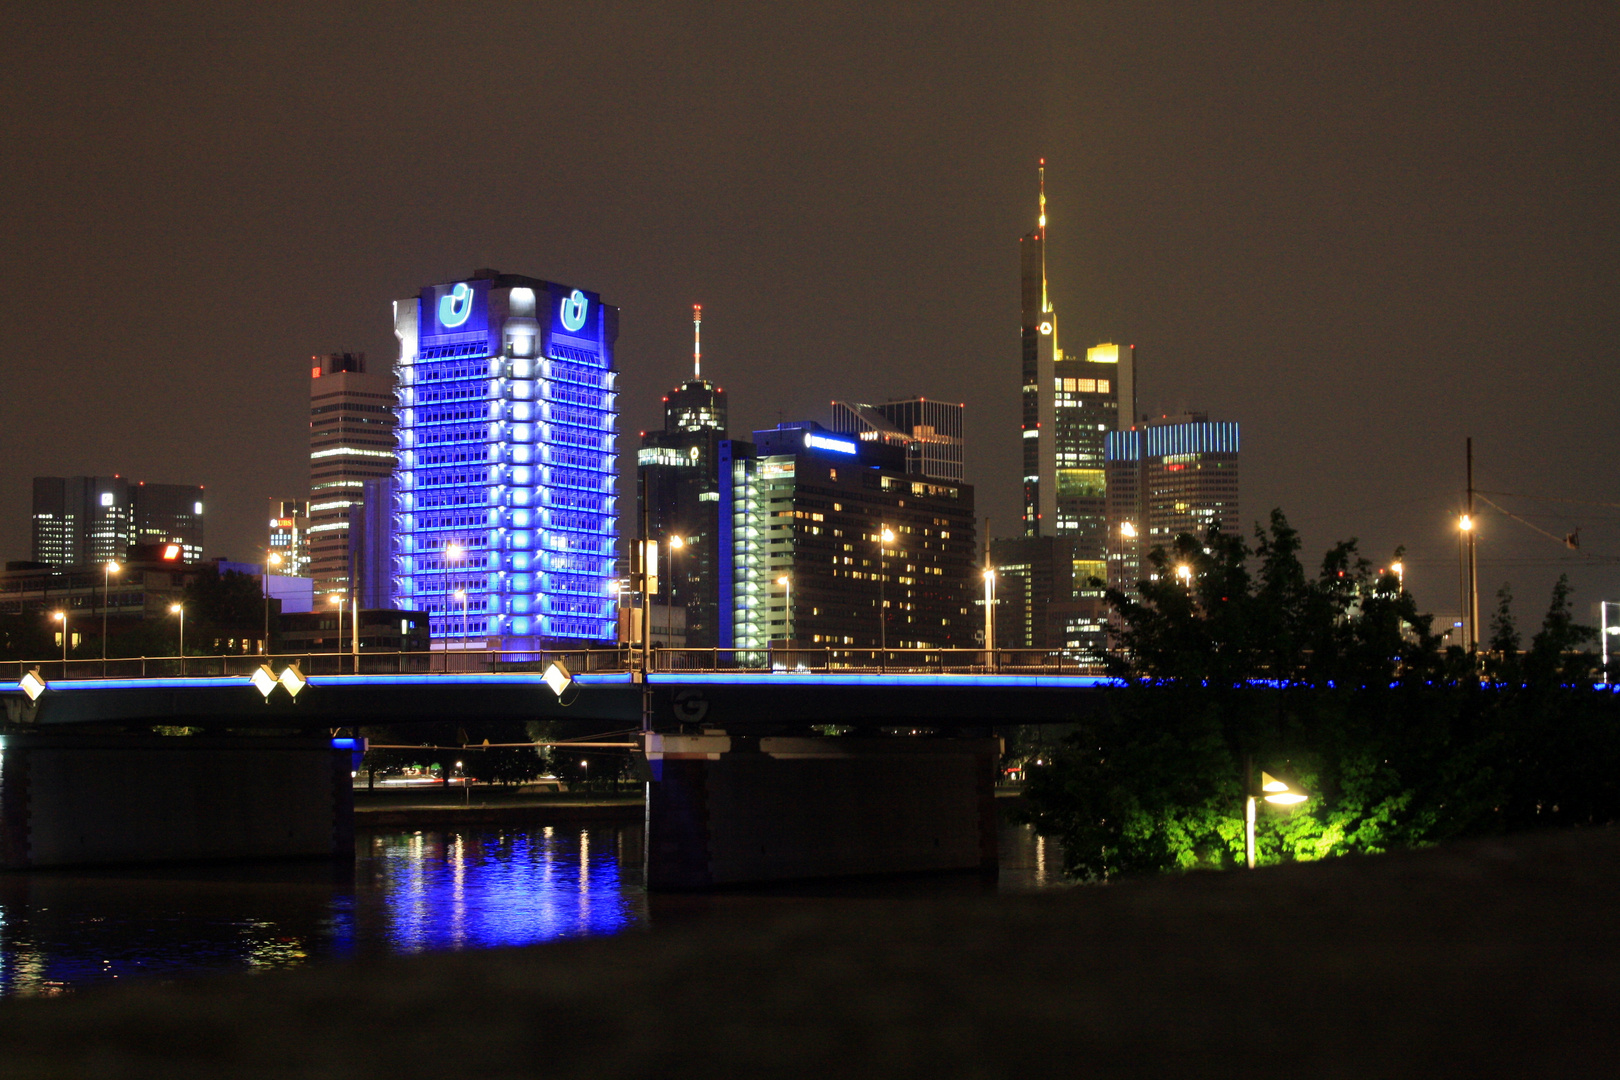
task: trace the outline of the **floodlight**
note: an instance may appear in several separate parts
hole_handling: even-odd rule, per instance
[[[23,676],[19,684],[21,688],[28,696],[31,701],[37,701],[39,697],[47,688],[47,684],[39,674],[39,670],[37,666],[28,670]]]
[[[261,664],[254,671],[250,679],[254,687],[267,699],[278,683],[278,679],[268,664]]]
[[[1261,776],[1262,781],[1261,785],[1265,801],[1277,805],[1294,805],[1307,801],[1308,795],[1293,788],[1289,784],[1262,771]]]
[[[308,684],[308,679],[299,671],[298,662],[295,661],[282,671],[279,680],[280,684],[288,691],[289,695],[295,699],[300,691]]]

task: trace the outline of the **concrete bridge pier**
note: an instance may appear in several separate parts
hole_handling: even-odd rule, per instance
[[[750,737],[720,734],[650,735],[646,751],[653,778],[647,787],[647,888],[673,891],[788,880],[953,870],[995,871],[998,856],[994,782],[1000,747],[996,739],[816,737]]]
[[[69,733],[11,728],[0,735],[0,870],[100,864],[319,856],[352,858],[354,847],[350,752],[333,748],[330,737]]]

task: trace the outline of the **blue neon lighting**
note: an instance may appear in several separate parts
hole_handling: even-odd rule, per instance
[[[330,739],[333,750],[338,750],[357,751],[362,749],[361,740],[349,737],[334,737]]]
[[[804,444],[810,448],[827,450],[852,455],[857,453],[856,443],[807,432],[804,437]]]
[[[560,320],[564,328],[571,332],[578,332],[585,325],[588,300],[580,290],[576,289],[561,301],[559,313]]]
[[[936,673],[872,673],[764,671],[748,672],[727,672],[651,674],[647,680],[652,684],[703,685],[748,685],[849,686],[911,688],[915,687],[1056,689],[1111,688],[1126,686],[1125,681],[1105,676],[1057,675],[1036,676]]]
[[[456,283],[451,292],[440,298],[438,312],[438,319],[441,325],[447,328],[458,328],[466,322],[471,313],[473,305],[473,290],[466,282]]]
[[[617,529],[617,401],[610,320],[594,312],[595,297],[578,289],[519,278],[529,284],[489,286],[482,281],[429,287],[424,294],[447,293],[452,304],[465,288],[467,319],[456,339],[469,336],[488,310],[498,312],[503,288],[545,290],[553,297],[553,320],[540,357],[508,353],[501,342],[515,335],[492,333],[475,343],[401,333],[396,522],[395,603],[428,613],[433,640],[519,651],[563,643],[607,643],[617,638],[617,622],[609,588]]]

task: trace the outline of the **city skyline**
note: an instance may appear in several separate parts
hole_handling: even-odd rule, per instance
[[[1251,522],[1280,505],[1315,549],[1353,535],[1376,564],[1405,543],[1408,582],[1428,610],[1454,610],[1462,438],[1473,435],[1482,490],[1620,503],[1606,470],[1601,405],[1614,392],[1615,156],[1614,10],[1573,4],[1555,13],[1231,7],[1222,13],[1104,5],[1000,15],[839,10],[790,18],[588,19],[569,29],[471,14],[461,27],[378,27],[369,15],[295,10],[168,22],[112,10],[67,34],[64,14],[31,10],[5,48],[16,111],[3,183],[12,245],[2,279],[18,410],[3,471],[0,553],[25,558],[28,478],[127,472],[208,486],[209,553],[249,561],[263,541],[263,503],[306,469],[301,358],[337,350],[394,355],[386,303],[420,285],[497,264],[598,289],[626,310],[619,352],[622,434],[654,427],[657,398],[686,368],[689,305],[707,308],[705,375],[729,391],[735,431],[769,428],[779,416],[822,416],[821,387],[867,402],[922,395],[966,403],[967,476],[994,536],[1018,535],[1017,389],[1004,376],[1018,353],[1015,239],[1031,230],[1031,173],[1044,155],[1054,216],[1048,259],[1067,342],[1136,344],[1143,412],[1202,408],[1245,425],[1244,513]],[[1584,559],[1490,511],[1479,544],[1482,605],[1504,579],[1529,606],[1564,568],[1573,571],[1579,607],[1620,590],[1613,564]],[[1584,553],[1620,554],[1613,509],[1491,496],[1557,536],[1580,526]],[[532,208],[462,167],[470,157],[498,175],[588,141],[592,151],[533,180]],[[462,76],[490,44],[516,80],[485,87]],[[522,58],[543,38],[578,59],[568,70],[538,74]],[[62,285],[88,264],[115,270],[91,299]],[[125,91],[155,65],[182,73],[132,100]],[[627,50],[644,71],[605,79],[603,57]]]

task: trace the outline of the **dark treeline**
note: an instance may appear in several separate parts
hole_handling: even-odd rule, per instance
[[[1109,699],[1107,714],[1084,722],[1042,765],[1028,770],[1026,819],[1065,844],[1069,873],[1094,880],[1121,873],[1242,865],[1244,798],[1262,768],[1293,782],[1311,795],[1298,809],[1262,809],[1256,835],[1260,861],[1308,859],[1432,843],[1456,837],[1535,827],[1606,823],[1620,818],[1620,711],[1609,692],[1593,690],[1599,665],[1587,649],[1595,634],[1572,618],[1568,582],[1560,579],[1543,622],[1524,647],[1506,588],[1500,594],[1488,652],[1478,661],[1458,647],[1445,648],[1393,574],[1377,575],[1350,540],[1329,550],[1313,578],[1299,561],[1300,539],[1279,511],[1257,532],[1254,544],[1213,533],[1200,542],[1186,536],[1150,555],[1153,576],[1134,596],[1108,591],[1121,634],[1110,666],[1130,685]]]

